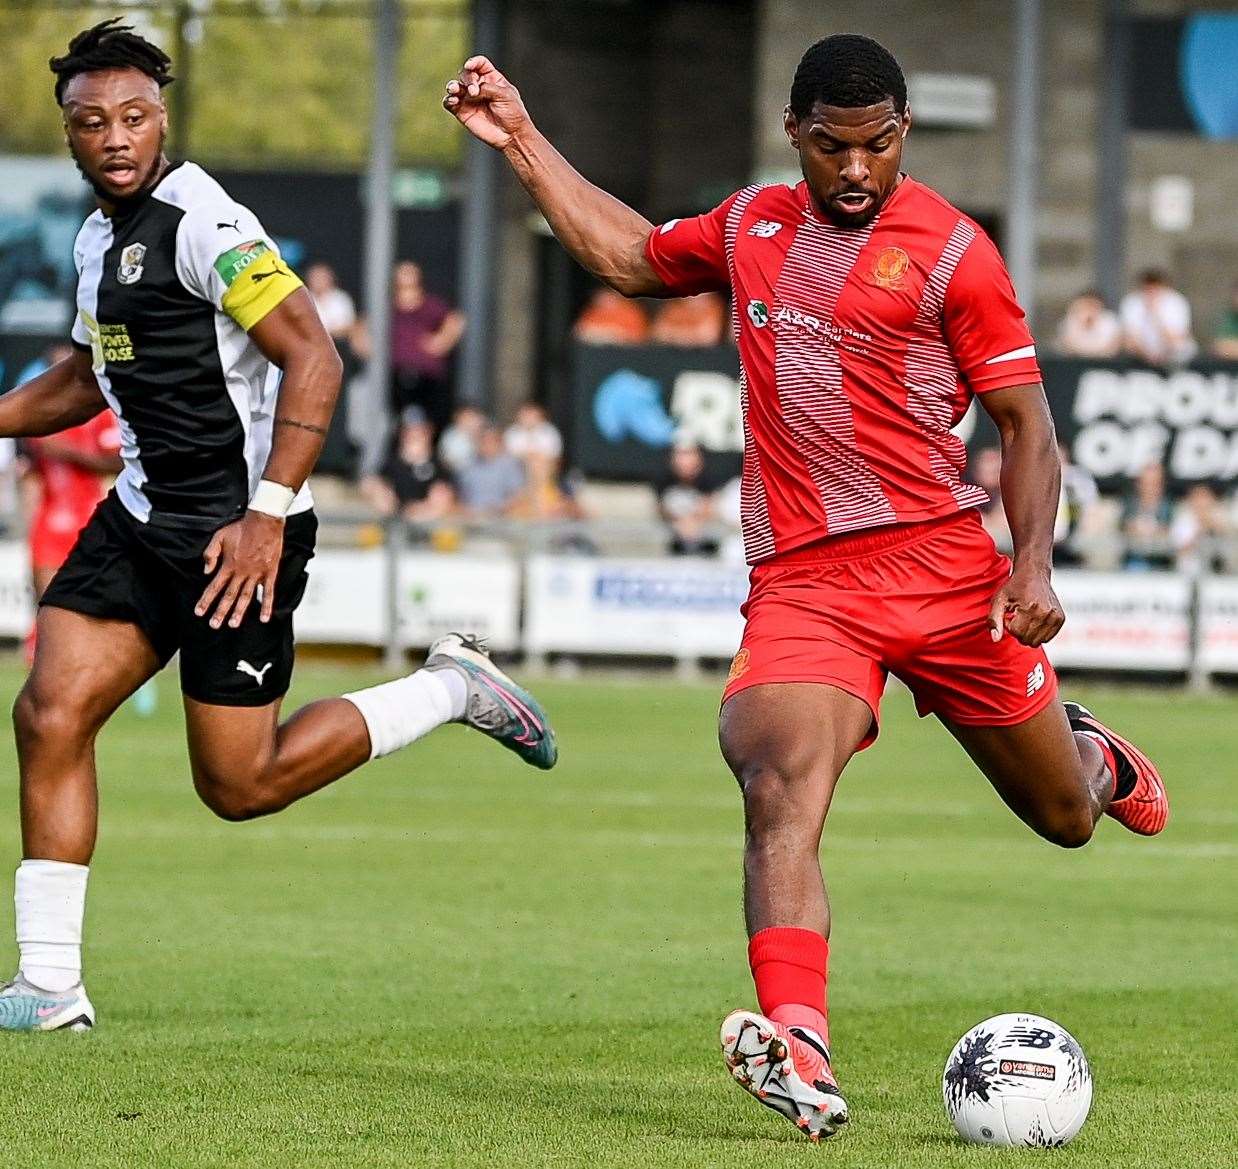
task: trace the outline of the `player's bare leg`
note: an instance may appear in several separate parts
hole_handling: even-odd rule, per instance
[[[1049,841],[1070,849],[1088,843],[1101,816],[1107,812],[1126,822],[1119,813],[1127,800],[1115,798],[1115,789],[1130,800],[1132,793],[1121,788],[1121,780],[1128,780],[1122,765],[1141,764],[1141,774],[1128,777],[1136,799],[1146,785],[1156,790],[1159,832],[1169,811],[1162,784],[1150,762],[1129,744],[1102,727],[1103,735],[1092,729],[1073,729],[1065,707],[1054,702],[1032,718],[1016,726],[978,727],[944,722],[1006,803],[1032,829]]]
[[[792,683],[751,686],[726,701],[720,717],[720,741],[724,757],[741,785],[745,808],[744,905],[749,937],[749,958],[762,1014],[736,1010],[723,1023],[721,1037],[724,1055],[737,1081],[765,1104],[789,1118],[815,1140],[830,1135],[847,1120],[847,1108],[831,1072],[825,995],[830,911],[818,856],[821,834],[837,780],[871,728],[873,716],[868,704],[835,686]]]
[[[121,621],[100,619],[45,605],[37,616],[38,641],[34,665],[13,709],[20,774],[23,856],[86,865],[92,857],[97,825],[97,796],[94,747],[96,734],[116,709],[159,668],[159,661],[147,638],[133,625]]]
[[[446,722],[459,721],[483,731],[535,766],[548,769],[558,759],[554,733],[540,704],[496,667],[473,640],[452,633],[432,646],[426,665],[413,675],[344,697],[326,699],[306,705],[281,725],[279,721],[280,700],[258,707],[214,705],[185,698],[188,739],[195,786],[204,803],[224,819],[243,820],[274,813],[352,771],[370,759],[397,750]]]
[[[0,1030],[87,1030],[94,1024],[94,1010],[82,987],[80,949],[87,876],[97,830],[97,790],[94,751],[96,734],[113,712],[160,667],[158,659],[146,637],[133,625],[46,606],[39,609],[37,646],[32,670],[13,710],[20,772],[23,860],[17,871],[15,903],[21,961],[18,976],[0,991]]]
[[[1021,725],[994,727],[963,726],[946,721],[946,726],[993,785],[1000,797],[1027,825],[1050,842],[1070,848],[1086,845],[1111,798],[1114,783],[1097,743],[1072,732],[1063,707],[1055,701]]]

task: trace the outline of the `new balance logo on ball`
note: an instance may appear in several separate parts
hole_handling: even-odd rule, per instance
[[[1042,663],[1037,663],[1033,670],[1030,671],[1027,677],[1027,698],[1033,696],[1045,683],[1045,675]]]
[[[771,238],[781,231],[784,225],[779,222],[761,219],[757,221],[748,231],[748,235],[762,238]]]

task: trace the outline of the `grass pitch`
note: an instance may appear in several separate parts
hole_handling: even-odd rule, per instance
[[[1165,767],[1175,807],[1169,830],[1153,842],[1134,838],[1108,820],[1083,852],[1058,851],[1019,826],[940,727],[914,719],[905,694],[889,694],[882,740],[844,775],[822,848],[835,910],[830,1009],[839,1071],[855,1117],[846,1135],[816,1148],[733,1085],[717,1051],[716,1029],[727,1009],[752,1003],[739,911],[740,805],[713,741],[717,689],[668,682],[540,684],[560,731],[564,761],[548,776],[524,767],[485,739],[453,726],[269,820],[228,826],[198,805],[189,783],[174,676],[167,674],[155,719],[124,710],[101,737],[102,823],[87,915],[87,977],[101,1020],[93,1036],[0,1036],[0,1142],[6,1164],[25,1167],[592,1166],[1008,1166],[1050,1157],[1057,1166],[1233,1165],[1238,1155],[1235,928],[1234,698],[1078,691],[1106,720],[1136,736]],[[970,1148],[957,1141],[940,1104],[939,1077],[951,1045],[975,1021],[1013,1009],[1056,1018],[1082,1041],[1097,1080],[1093,1115],[1072,1147],[1051,1154]],[[301,669],[292,702],[368,683],[375,675],[320,667]],[[0,828],[8,857],[19,857],[12,741],[0,738],[9,814]],[[11,695],[21,681],[17,667],[2,668],[0,682]],[[12,937],[6,877],[0,936]]]

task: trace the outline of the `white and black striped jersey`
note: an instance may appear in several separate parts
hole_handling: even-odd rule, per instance
[[[232,200],[218,183],[194,163],[174,165],[144,199],[109,218],[97,210],[84,224],[75,243],[75,262],[79,275],[73,341],[91,351],[93,368],[102,393],[119,420],[124,466],[116,484],[119,499],[138,521],[174,526],[213,527],[242,514],[267,462],[281,371],[268,361],[246,333],[300,285],[253,213]],[[308,489],[303,487],[290,510],[297,513],[313,506]]]

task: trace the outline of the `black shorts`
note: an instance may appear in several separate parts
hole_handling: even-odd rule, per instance
[[[144,632],[163,665],[179,650],[182,692],[199,702],[229,706],[260,706],[284,695],[290,684],[294,656],[293,613],[303,597],[307,581],[306,566],[314,554],[317,519],[311,511],[287,517],[273,615],[269,623],[259,621],[260,605],[255,597],[239,627],[210,628],[208,616],[198,617],[193,611],[209,579],[204,572],[203,554],[213,534],[212,530],[138,522],[112,492],[97,508],[66,561],[49,584],[39,603],[92,616],[129,622]]]

